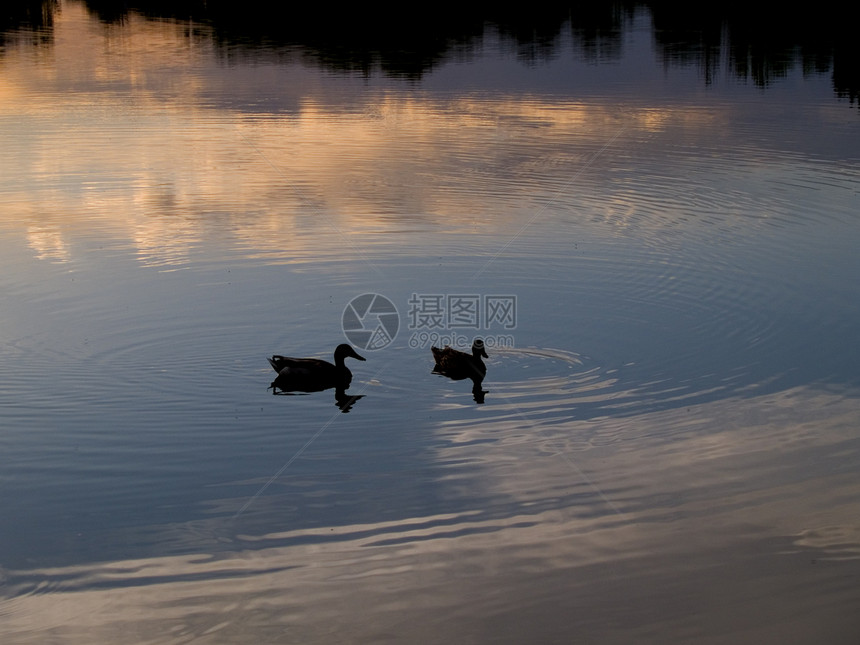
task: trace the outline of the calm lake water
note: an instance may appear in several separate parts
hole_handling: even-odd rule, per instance
[[[92,12],[81,2],[46,3],[47,19],[6,25],[0,43],[0,486],[0,639],[5,643],[314,643],[319,642],[856,643],[860,637],[860,362],[860,115],[855,94],[839,85],[829,64],[806,65],[795,47],[781,63],[739,75],[737,58],[670,46],[656,16],[642,6],[615,16],[614,29],[561,21],[549,39],[517,40],[501,22],[478,23],[479,37],[454,37],[417,67],[399,67],[382,55],[237,36],[216,21]],[[338,407],[334,392],[273,396],[267,355],[326,357],[350,339],[367,362],[350,361],[353,401]],[[434,375],[430,344],[469,346],[476,335],[487,340],[488,372],[477,399],[471,383]],[[393,319],[361,306],[363,294],[378,294],[399,312]],[[344,313],[352,301],[364,338],[344,331]]]

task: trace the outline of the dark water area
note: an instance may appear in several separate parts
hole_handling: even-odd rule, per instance
[[[860,124],[856,44],[840,7],[771,12],[738,3],[686,6],[669,3],[594,3],[529,10],[329,10],[220,2],[120,3],[66,1],[18,3],[0,14],[0,506],[0,640],[5,643],[356,642],[855,643],[860,592],[860,361],[856,341],[860,317]],[[340,343],[350,343],[366,361],[350,358],[348,390],[273,391],[272,354],[329,360]],[[450,344],[468,352],[476,337],[486,346],[484,379],[439,374],[430,346]]]

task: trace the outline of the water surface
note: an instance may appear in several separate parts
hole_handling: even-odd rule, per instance
[[[860,539],[858,469],[858,213],[859,113],[826,66],[816,72],[792,58],[771,77],[739,78],[729,56],[706,69],[673,56],[645,7],[625,14],[607,39],[589,40],[569,25],[533,50],[494,22],[419,68],[326,58],[310,45],[237,39],[220,24],[127,12],[117,21],[67,0],[41,29],[8,28],[0,50],[0,362],[0,507],[8,521],[0,537],[0,610],[4,642],[203,642],[525,642],[856,642]],[[394,341],[352,363],[354,404],[344,414],[332,392],[273,397],[267,354],[329,357],[343,336],[343,308],[365,292],[385,295],[401,313]],[[515,324],[410,326],[414,297],[516,298]],[[476,403],[471,383],[434,376],[429,340],[470,341],[477,334],[489,341],[484,403]]]

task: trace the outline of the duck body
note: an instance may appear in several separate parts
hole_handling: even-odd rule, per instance
[[[434,373],[442,374],[454,380],[460,380],[469,378],[478,383],[484,379],[487,369],[481,358],[488,358],[483,341],[476,339],[473,344],[471,354],[459,351],[447,346],[443,349],[430,347],[435,360]]]
[[[334,364],[324,360],[315,358],[297,358],[274,355],[268,359],[271,366],[278,374],[270,386],[276,394],[278,390],[294,392],[314,392],[334,388],[338,390],[344,390],[349,387],[352,377],[350,370],[344,365],[345,358],[350,357],[365,361],[349,344],[341,344],[334,350]]]

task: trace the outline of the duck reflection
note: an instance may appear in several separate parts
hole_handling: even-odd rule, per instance
[[[342,389],[337,389],[335,393],[335,405],[340,408],[343,413],[348,413],[357,401],[364,397],[364,395],[352,395],[348,394]]]
[[[486,391],[482,389],[482,383],[486,373],[486,366],[481,358],[488,358],[483,341],[479,339],[475,339],[472,346],[472,354],[459,351],[447,346],[443,349],[431,347],[435,362],[432,373],[443,375],[455,381],[470,379],[473,384],[472,392],[475,402],[480,404],[484,402]]]
[[[334,350],[334,364],[324,360],[315,358],[297,358],[274,355],[267,360],[278,374],[267,389],[272,389],[273,394],[287,394],[317,392],[335,388],[335,403],[343,412],[348,412],[363,395],[347,395],[346,390],[351,383],[352,373],[345,365],[345,358],[350,357],[363,361],[367,360],[361,356],[348,344],[341,344]]]

